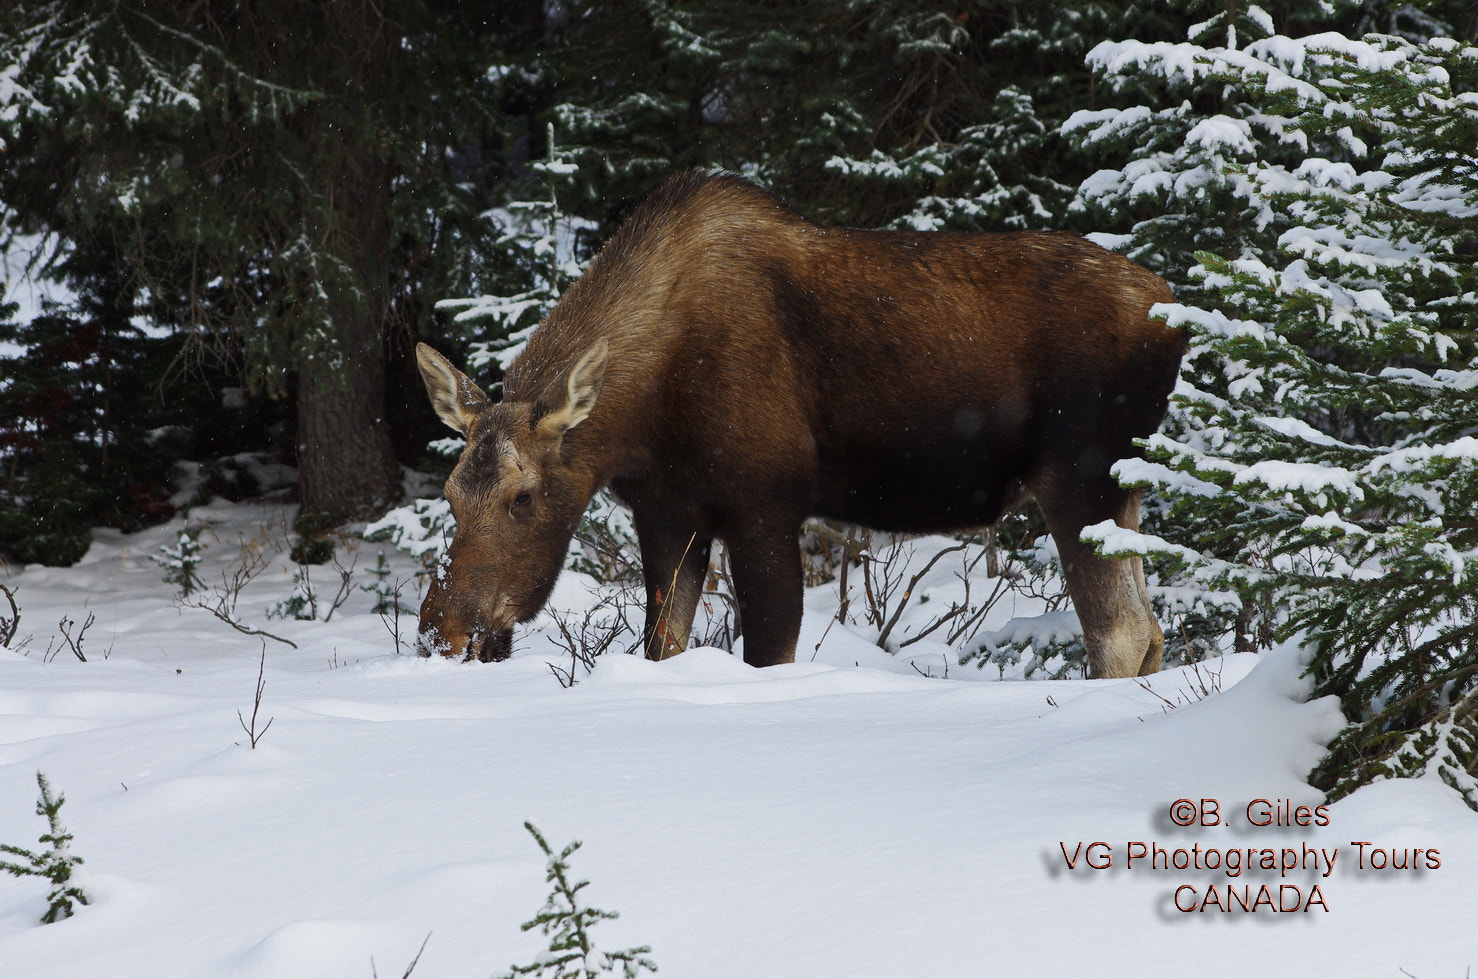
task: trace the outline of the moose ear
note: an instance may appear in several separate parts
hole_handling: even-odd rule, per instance
[[[416,349],[418,365],[432,405],[441,420],[456,431],[465,434],[477,410],[489,402],[486,394],[470,379],[451,364],[445,357],[425,343],[418,343]]]
[[[544,417],[538,425],[545,435],[559,436],[583,422],[593,410],[601,390],[608,357],[608,342],[603,338],[596,341],[575,364],[569,375],[567,383],[567,397],[564,405]]]

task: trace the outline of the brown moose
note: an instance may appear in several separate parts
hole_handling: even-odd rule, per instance
[[[1142,267],[1070,233],[977,234],[847,230],[813,225],[761,188],[731,175],[691,172],[671,179],[636,208],[530,339],[509,370],[497,404],[430,346],[418,346],[419,363],[434,408],[468,443],[444,488],[458,529],[420,611],[420,650],[489,661],[508,656],[513,626],[539,612],[559,575],[569,541],[592,494],[606,485],[633,510],[647,593],[645,648],[655,658],[685,649],[714,538],[728,546],[749,665],[792,662],[802,615],[801,522],[814,515],[894,532],[945,532],[992,524],[1005,509],[1034,496],[1057,543],[1095,677],[1152,673],[1162,664],[1163,636],[1152,615],[1139,559],[1104,559],[1078,540],[1083,527],[1106,519],[1137,529],[1140,494],[1119,487],[1109,468],[1159,427],[1176,377],[1185,337],[1147,316],[1151,305],[1172,299],[1166,284]]]

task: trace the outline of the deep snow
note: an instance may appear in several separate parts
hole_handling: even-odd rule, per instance
[[[1459,978],[1478,958],[1471,932],[1478,821],[1448,788],[1429,780],[1382,783],[1328,808],[1328,827],[1251,828],[1243,810],[1256,798],[1318,804],[1304,777],[1341,721],[1334,702],[1306,703],[1295,649],[1213,662],[1223,690],[1201,700],[1187,670],[1163,673],[1147,691],[1134,681],[1019,681],[956,664],[947,679],[925,677],[830,619],[835,586],[808,595],[803,655],[826,635],[815,661],[757,671],[710,647],[659,664],[613,653],[570,690],[555,681],[548,642],[527,633],[508,663],[467,665],[400,655],[361,591],[328,622],[267,621],[264,610],[287,596],[291,577],[285,552],[242,596],[240,617],[298,643],[298,650],[267,640],[261,722],[273,722],[253,751],[236,714],[250,715],[262,641],[236,633],[201,610],[178,610],[150,555],[179,535],[179,521],[132,537],[105,531],[77,568],[9,571],[23,616],[16,650],[0,650],[0,842],[34,848],[45,823],[34,814],[38,768],[67,799],[62,811],[92,904],[64,922],[43,926],[44,882],[0,876],[0,977],[399,977],[429,934],[414,977],[487,977],[535,957],[544,939],[518,929],[544,902],[544,860],[521,825],[532,819],[555,847],[584,840],[572,862],[590,903],[622,913],[593,932],[608,950],[649,943],[663,977],[1328,976]],[[1179,848],[1340,848],[1332,876],[1124,868],[1129,841]],[[1319,886],[1328,912],[1178,912],[1175,888],[1253,884]],[[237,561],[240,541],[282,533],[283,507],[214,505],[191,515],[207,522],[206,582]],[[1356,843],[1440,850],[1440,870],[1359,870]],[[1231,825],[1177,829],[1167,814],[1175,799],[1217,799]],[[67,651],[45,656],[63,614],[78,622],[95,613],[83,664]],[[1114,868],[1068,870],[1062,849],[1107,842]],[[555,593],[565,605],[591,601],[573,575]],[[359,543],[359,583],[380,548]],[[407,558],[391,555],[398,576],[410,576]]]

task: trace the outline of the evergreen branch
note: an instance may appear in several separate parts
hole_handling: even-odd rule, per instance
[[[306,101],[325,98],[325,93],[311,89],[296,89],[263,80],[238,67],[222,50],[199,39],[190,33],[172,28],[149,16],[139,9],[120,4],[118,8],[146,22],[162,34],[176,39],[196,48],[200,52],[210,56],[229,72],[250,86],[297,100]]]

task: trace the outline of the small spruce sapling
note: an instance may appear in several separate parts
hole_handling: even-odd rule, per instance
[[[529,965],[515,966],[497,979],[513,979],[518,976],[547,977],[551,979],[592,979],[619,971],[623,979],[635,979],[644,970],[658,972],[656,965],[644,956],[652,950],[647,946],[607,953],[596,948],[589,935],[590,928],[599,921],[619,918],[619,913],[583,906],[579,894],[589,881],[571,882],[568,859],[581,845],[580,841],[571,842],[556,856],[538,828],[526,821],[524,825],[548,859],[546,879],[553,887],[539,915],[520,926],[523,932],[538,928],[550,939],[547,950]]]
[[[91,902],[78,885],[71,882],[73,868],[84,861],[70,852],[68,845],[72,838],[60,821],[59,812],[66,797],[53,794],[46,776],[38,770],[37,778],[40,794],[36,812],[48,820],[49,831],[39,837],[40,843],[50,845],[48,850],[36,852],[0,843],[0,852],[21,858],[26,863],[16,863],[0,860],[0,869],[16,876],[44,876],[52,883],[48,911],[41,919],[42,923],[52,923],[73,915],[73,901],[86,905]]]
[[[293,593],[289,598],[271,607],[267,613],[269,619],[292,619],[302,621],[313,621],[317,619],[318,607],[318,596],[310,578],[310,564],[300,564],[293,577]]]
[[[197,526],[188,526],[180,532],[177,543],[173,546],[165,545],[160,547],[158,555],[150,555],[150,559],[164,570],[163,581],[178,586],[180,598],[187,598],[197,590],[203,588],[203,581],[199,575],[198,570],[204,545],[200,543],[199,538],[201,528]]]
[[[392,569],[383,550],[378,553],[376,565],[368,572],[372,579],[370,583],[359,586],[362,591],[372,594],[375,598],[371,612],[376,615],[385,616],[408,613],[413,610],[404,607],[400,601],[400,591],[405,582],[398,580],[391,582]]]

